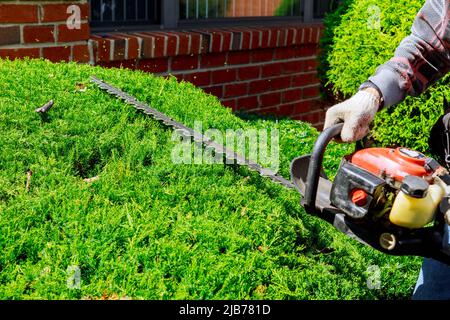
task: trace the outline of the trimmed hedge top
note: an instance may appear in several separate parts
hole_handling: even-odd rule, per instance
[[[173,165],[170,157],[174,143],[169,129],[118,100],[111,97],[89,83],[89,76],[97,75],[191,127],[196,119],[203,121],[204,128],[279,128],[282,159],[282,174],[288,176],[288,163],[296,156],[310,151],[317,134],[309,125],[289,120],[276,121],[255,119],[246,121],[235,116],[216,99],[188,83],[179,83],[173,78],[167,80],[139,72],[71,64],[52,64],[41,60],[0,61],[0,221],[0,299],[42,298],[112,298],[123,297],[153,299],[321,299],[406,298],[410,296],[420,265],[420,259],[388,257],[356,243],[335,231],[331,226],[305,214],[295,191],[289,191],[241,167],[218,165]],[[333,144],[327,155],[327,170],[333,172],[344,154],[349,153],[352,147]],[[382,290],[369,290],[366,285],[367,271],[370,264],[381,267]],[[41,119],[34,109],[53,98],[56,103],[46,118]],[[74,271],[80,270],[81,283],[69,286]],[[29,193],[25,189],[26,171],[33,170]],[[82,179],[97,175],[98,181],[87,183]],[[78,90],[83,85],[87,86],[85,93]]]

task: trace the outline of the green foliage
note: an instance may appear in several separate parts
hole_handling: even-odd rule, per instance
[[[339,28],[342,18],[347,11],[350,5],[354,0],[342,0],[335,10],[330,12],[325,16],[324,22],[324,28],[322,37],[320,39],[320,43],[321,51],[319,57],[318,76],[322,83],[326,85],[327,79],[327,73],[330,68],[329,63],[329,56],[333,51],[333,47],[335,39],[335,29]]]
[[[138,299],[409,299],[420,267],[420,258],[389,257],[363,246],[340,234],[327,224],[306,214],[300,206],[297,193],[278,186],[242,167],[218,165],[174,165],[171,160],[171,151],[174,146],[169,129],[101,91],[89,82],[89,76],[94,75],[114,84],[189,126],[197,120],[203,122],[204,128],[217,128],[223,132],[229,128],[276,128],[280,129],[281,173],[287,177],[289,162],[296,156],[310,152],[318,133],[307,124],[288,120],[275,121],[237,118],[216,99],[190,84],[125,70],[100,68],[74,64],[53,64],[39,60],[11,61],[0,60],[0,209],[0,299],[46,298],[61,299],[130,297]],[[332,144],[326,156],[326,169],[332,174],[342,156],[350,152],[351,146]],[[381,270],[382,290],[367,290],[367,267],[377,264]],[[55,105],[46,118],[40,118],[33,109],[54,98]],[[79,289],[66,286],[74,266],[80,269],[81,281]],[[33,172],[29,193],[25,189],[26,172],[30,168]],[[99,181],[85,183],[83,178],[99,175]],[[80,93],[76,88],[80,82],[88,89]]]
[[[326,21],[327,28],[331,28],[330,34],[322,41],[325,45],[325,51],[322,75],[333,89],[335,94],[341,94],[347,98],[355,93],[359,85],[375,72],[376,68],[391,58],[396,48],[404,37],[409,35],[414,18],[425,1],[421,0],[409,1],[405,0],[392,2],[387,0],[364,0],[362,1],[350,1],[350,7],[339,18],[335,15],[329,17]],[[384,145],[402,145],[426,152],[428,147],[427,142],[430,128],[442,112],[442,104],[443,96],[448,96],[448,76],[419,97],[413,98],[407,98],[405,102],[379,113],[376,118],[373,135],[377,141]],[[379,12],[379,28],[376,16]]]
[[[292,16],[294,12],[294,14],[299,13],[301,9],[301,1],[303,0],[283,0],[276,9],[275,12],[274,16]]]

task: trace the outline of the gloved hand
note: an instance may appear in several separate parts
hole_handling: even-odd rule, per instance
[[[343,142],[353,142],[361,139],[369,133],[369,125],[373,120],[379,108],[381,98],[377,90],[373,88],[367,88],[358,92],[351,98],[328,109],[325,120],[324,129],[343,122],[344,124],[341,134],[341,138]]]

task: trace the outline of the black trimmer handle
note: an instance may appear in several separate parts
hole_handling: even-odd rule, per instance
[[[305,194],[304,201],[304,205],[307,210],[315,211],[316,207],[316,201],[318,189],[319,180],[322,169],[323,158],[326,148],[331,140],[336,137],[340,135],[344,124],[340,123],[324,130],[319,136],[314,146],[311,157],[308,169]]]

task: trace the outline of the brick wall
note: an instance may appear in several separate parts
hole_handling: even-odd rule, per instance
[[[101,65],[107,67],[123,67],[155,73],[161,76],[175,75],[179,80],[189,81],[219,98],[226,107],[250,113],[270,114],[307,121],[319,128],[323,122],[325,111],[319,92],[319,82],[317,78],[317,63],[318,43],[322,29],[322,24],[300,24],[275,27],[236,27],[165,31],[91,34],[88,21],[89,7],[87,0],[45,1],[26,0],[21,1],[0,1],[0,58],[21,58],[26,56],[34,58],[45,58],[55,62],[62,61],[73,61]],[[78,29],[69,29],[66,22],[70,14],[66,9],[71,5],[78,5],[81,11],[81,22]]]
[[[4,1],[0,2],[0,58],[19,58],[27,56],[34,58],[42,57],[54,61],[78,61],[89,62],[88,40],[90,36],[90,31],[88,19],[89,5],[86,0],[72,1]],[[77,5],[80,9],[81,17],[79,28],[73,29],[69,29],[67,21],[72,14],[67,12],[69,5]]]
[[[320,24],[294,26],[214,29],[170,32],[150,32],[105,34],[101,36],[92,36],[94,58],[94,63],[107,67],[121,67],[141,70],[164,76],[173,75],[180,80],[189,81],[221,99],[224,105],[236,110],[260,114],[269,114],[311,122],[318,128],[323,122],[325,111],[320,98],[320,85],[317,76],[317,65],[318,43],[322,29]]]

